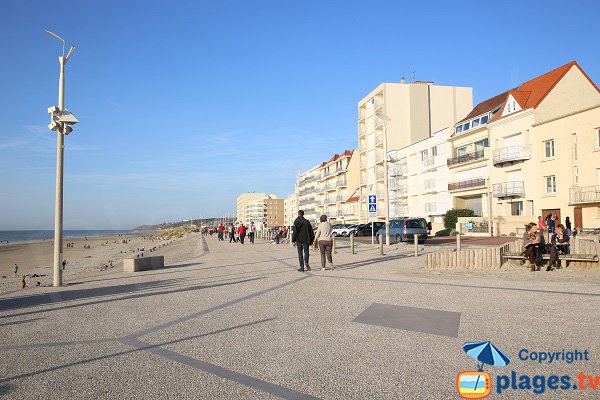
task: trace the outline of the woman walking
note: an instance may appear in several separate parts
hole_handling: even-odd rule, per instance
[[[322,269],[323,271],[326,270],[326,261],[330,262],[329,263],[329,269],[333,270],[335,268],[332,261],[332,256],[333,238],[331,234],[332,228],[331,224],[327,220],[327,215],[321,215],[320,219],[320,223],[315,234],[315,238],[314,242],[313,247],[316,251],[317,242],[320,250]]]

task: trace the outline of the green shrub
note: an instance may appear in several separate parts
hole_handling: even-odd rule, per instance
[[[451,230],[455,229],[456,224],[458,220],[458,217],[472,217],[475,215],[473,210],[467,209],[452,209],[447,211],[444,217],[444,227]]]
[[[458,233],[456,230],[452,229],[450,232],[450,236],[456,236]]]

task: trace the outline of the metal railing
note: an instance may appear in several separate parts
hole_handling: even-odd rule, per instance
[[[403,164],[399,165],[395,165],[391,168],[389,172],[390,176],[402,176],[407,175],[408,169],[407,165]]]
[[[376,174],[376,178],[377,180],[381,180],[384,179],[385,175],[384,171],[378,171]]]
[[[509,181],[507,182],[493,184],[493,196],[497,198],[513,197],[517,197],[524,196],[524,181]]]
[[[383,144],[384,139],[384,135],[382,134],[377,134],[375,137],[375,143],[376,145]]]
[[[574,187],[570,187],[570,204],[600,203],[600,185],[594,185],[596,186]]]
[[[484,150],[479,150],[474,152],[465,154],[450,158],[447,159],[447,165],[449,166],[456,165],[468,162],[482,159],[486,156]]]
[[[336,181],[336,185],[339,186],[347,186],[347,179],[339,179]]]
[[[382,163],[384,160],[384,155],[382,154],[377,154],[376,157],[376,163]]]
[[[480,187],[484,187],[486,185],[485,180],[485,178],[474,178],[474,179],[452,182],[448,183],[448,189],[449,191],[456,190],[472,188]]]
[[[511,146],[497,149],[493,151],[493,157],[492,155],[494,165],[510,162],[516,161],[527,160],[532,157],[532,150],[531,145],[518,145],[516,146]]]
[[[425,168],[433,166],[435,163],[435,156],[431,156],[423,160],[422,163],[423,167]]]

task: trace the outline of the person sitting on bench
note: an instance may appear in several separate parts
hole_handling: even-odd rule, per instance
[[[555,229],[555,233],[553,234],[551,238],[550,257],[547,269],[547,271],[551,271],[557,266],[560,254],[569,254],[569,237],[566,229],[563,224],[558,224]]]
[[[542,232],[538,230],[537,224],[532,222],[527,225],[527,230],[523,236],[523,248],[522,246],[523,254],[526,259],[525,266],[530,266],[532,272],[536,270],[535,260],[538,252],[540,252],[543,241]]]

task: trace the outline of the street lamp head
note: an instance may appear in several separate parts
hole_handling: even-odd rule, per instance
[[[66,41],[62,38],[56,34],[47,30],[45,30],[45,32],[57,39],[63,42],[63,55],[64,57],[64,52],[66,44]]]
[[[376,113],[376,116],[380,119],[386,124],[391,121],[391,118],[385,114],[383,113]]]
[[[72,45],[69,50],[66,57],[65,58],[65,62],[68,61],[68,60],[72,54],[75,48],[75,45]]]

